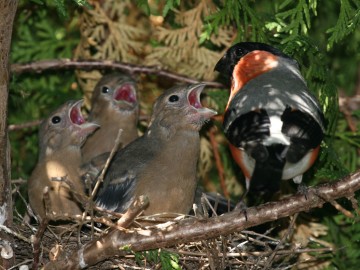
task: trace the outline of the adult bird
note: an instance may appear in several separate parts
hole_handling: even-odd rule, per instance
[[[112,73],[102,77],[95,87],[91,99],[91,108],[88,120],[99,124],[100,128],[97,130],[87,139],[82,148],[83,162],[88,162],[98,155],[111,151],[114,146],[114,143],[120,129],[122,129],[120,140],[120,147],[123,147],[138,137],[137,127],[138,121],[138,110],[139,108],[136,87],[136,83],[130,76],[119,73]]]
[[[153,111],[147,131],[140,137],[116,153],[106,173],[103,185],[99,191],[96,202],[100,207],[119,212],[124,212],[139,195],[146,195],[149,200],[149,207],[144,211],[146,215],[165,212],[187,214],[191,208],[194,200],[195,191],[197,184],[196,175],[197,163],[199,156],[200,145],[199,130],[210,117],[217,113],[213,110],[203,107],[200,102],[200,94],[204,88],[204,83],[184,86],[175,86],[167,90],[158,97],[153,107]]]
[[[60,217],[71,215],[78,215],[82,213],[81,207],[75,197],[78,194],[84,194],[84,187],[80,178],[80,173],[79,168],[82,161],[80,148],[89,134],[99,127],[97,124],[86,122],[81,113],[80,108],[83,102],[81,99],[80,101],[69,101],[50,114],[50,116],[42,122],[39,132],[39,157],[38,162],[29,179],[28,184],[28,194],[30,206],[36,215],[40,220],[44,219],[46,215],[46,206],[51,213]],[[47,186],[49,199],[50,200],[44,201],[43,192]],[[50,201],[50,205],[44,205]]]
[[[301,183],[303,173],[309,169],[317,158],[321,142],[324,136],[324,117],[320,106],[316,98],[309,91],[306,83],[300,72],[298,64],[295,60],[274,47],[263,43],[249,42],[243,42],[233,45],[218,62],[214,69],[231,79],[231,90],[223,121],[223,126],[225,134],[230,143],[230,149],[236,162],[240,167],[245,177],[247,189],[275,191],[279,189],[280,180],[293,179],[295,183]]]

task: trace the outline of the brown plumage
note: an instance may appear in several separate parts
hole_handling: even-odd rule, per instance
[[[49,210],[57,215],[72,215],[81,214],[81,210],[79,204],[74,198],[74,192],[83,194],[84,188],[80,178],[79,168],[81,164],[81,152],[80,148],[87,136],[93,132],[99,126],[93,123],[85,122],[80,110],[83,101],[69,101],[55,111],[46,119],[41,123],[39,134],[39,160],[28,182],[28,194],[31,207],[39,219],[45,218],[45,208],[43,196],[44,187],[49,187],[49,197],[51,205]],[[69,192],[69,186],[63,180],[71,183],[71,188],[73,192]]]
[[[197,183],[196,178],[196,171],[200,144],[199,131],[203,124],[217,112],[201,106],[200,99],[200,94],[205,85],[201,84],[173,87],[163,93],[154,104],[150,125],[144,135],[117,152],[106,174],[103,185],[98,194],[96,201],[99,206],[119,212],[126,210],[136,197],[146,195],[149,199],[149,207],[145,210],[145,214],[164,213],[162,212],[187,214],[192,206]]]
[[[112,151],[119,129],[123,130],[120,140],[120,149],[138,137],[137,129],[138,117],[138,103],[136,91],[136,83],[132,78],[126,75],[118,73],[114,73],[105,76],[98,82],[94,90],[91,101],[91,110],[89,114],[89,121],[99,124],[100,128],[97,130],[87,139],[82,148],[83,161],[86,163],[95,157],[103,153]]]

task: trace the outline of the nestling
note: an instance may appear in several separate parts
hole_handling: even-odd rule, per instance
[[[77,215],[82,213],[79,203],[74,199],[74,194],[84,194],[84,187],[80,179],[80,175],[79,168],[82,161],[80,148],[89,134],[93,132],[98,128],[97,124],[86,122],[80,110],[83,101],[69,101],[63,105],[52,113],[49,117],[42,122],[39,132],[39,157],[38,162],[29,179],[28,184],[28,193],[30,205],[37,217],[41,220],[46,216],[45,202],[43,196],[44,189],[48,187],[49,200],[51,204],[47,206],[51,212],[58,216],[71,215]],[[72,183],[70,188],[66,182]]]
[[[95,123],[99,124],[100,128],[97,130],[87,139],[82,148],[83,162],[88,162],[100,154],[111,151],[120,128],[122,131],[120,141],[120,149],[138,137],[137,127],[138,121],[138,100],[136,90],[136,83],[130,76],[119,73],[113,73],[108,75],[103,76],[97,84],[93,92],[91,102],[91,109],[88,120]]]
[[[195,85],[176,86],[169,89],[158,97],[153,107],[153,111],[149,127],[143,136],[137,139],[116,153],[105,176],[104,183],[98,194],[96,201],[99,206],[118,212],[122,212],[130,206],[134,199],[141,195],[146,195],[151,203],[145,211],[145,215],[164,212],[173,213],[187,214],[193,204],[196,186],[197,186],[196,173],[200,145],[199,130],[216,112],[201,105],[200,100],[200,95],[206,84],[193,84]]]

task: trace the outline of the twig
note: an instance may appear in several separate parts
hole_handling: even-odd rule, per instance
[[[11,184],[15,185],[20,184],[20,185],[23,184],[27,183],[27,180],[20,178],[18,179],[13,179],[11,180]]]
[[[322,198],[323,199],[328,202],[336,209],[341,212],[342,212],[342,214],[350,218],[354,218],[354,215],[349,211],[344,208],[338,203],[334,200],[336,199],[332,199],[330,198],[328,199],[324,197],[321,197],[323,195],[319,194],[317,195]],[[349,197],[353,196],[353,194],[352,193]]]
[[[239,235],[240,238],[256,244],[262,247],[266,247],[268,246],[266,242],[260,240],[252,237],[248,235],[244,235],[243,234]],[[261,234],[262,238],[266,236]],[[246,231],[241,231],[244,233],[246,233],[244,232]],[[246,232],[250,232],[251,231],[247,231]]]
[[[22,262],[15,265],[8,269],[8,270],[17,269],[18,269],[19,266],[24,265],[33,261],[32,259],[28,259],[23,261]]]
[[[265,264],[263,268],[265,270],[270,268],[274,260],[275,256],[276,255],[277,255],[281,245],[283,245],[283,244],[287,237],[288,238],[293,231],[295,224],[295,222],[298,216],[298,213],[296,213],[292,218],[287,230],[283,237],[282,237],[280,241],[272,252]]]
[[[202,241],[202,245],[204,246],[206,252],[206,256],[209,262],[210,269],[213,270],[220,269],[224,269],[224,267],[220,267],[218,252],[217,251],[214,238],[207,241]]]
[[[85,70],[104,69],[119,70],[127,72],[133,74],[138,73],[149,74],[153,74],[159,76],[164,77],[178,81],[188,83],[199,83],[200,81],[196,79],[162,69],[158,66],[144,66],[125,63],[112,61],[108,60],[102,60],[97,61],[64,59],[55,59],[51,60],[43,60],[35,62],[23,64],[11,64],[11,72],[17,74],[34,72],[39,73],[43,72],[47,70],[56,70],[81,69]],[[206,81],[202,82],[209,86],[219,88],[225,88],[225,86],[217,82]]]
[[[49,188],[46,186],[43,191],[43,197],[45,208],[45,216],[41,221],[38,229],[33,239],[33,260],[32,269],[36,270],[37,269],[38,269],[40,255],[41,241],[41,240],[48,225],[49,221],[48,213],[51,206],[49,195]]]
[[[1,230],[16,237],[17,238],[25,242],[30,244],[32,243],[30,239],[27,238],[21,234],[18,233],[12,230],[6,226],[1,224],[0,225],[0,230]]]
[[[339,211],[344,215],[349,218],[354,218],[354,215],[348,210],[343,207],[338,203],[334,200],[330,200],[332,201],[329,201],[333,207]]]
[[[47,215],[49,220],[56,221],[60,221],[58,220],[64,221],[77,222],[79,223],[74,225],[80,227],[87,222],[91,223],[94,222],[100,223],[110,227],[119,229],[123,229],[123,227],[118,225],[116,224],[118,223],[113,223],[110,218],[103,217],[99,217],[85,216],[85,217],[78,215],[61,215],[49,213]],[[81,224],[80,226],[78,225]]]
[[[219,257],[223,257],[225,256],[230,258],[232,257],[236,258],[237,257],[261,256],[265,257],[271,255],[272,251],[255,251],[253,252],[249,251],[246,251],[242,252],[235,252],[219,253],[218,255]],[[332,248],[327,248],[329,247],[325,248],[297,248],[282,250],[276,251],[280,255],[286,255],[294,253],[299,254],[303,253],[318,252],[332,252],[335,250]],[[172,252],[184,255],[203,257],[205,257],[207,254],[203,252],[198,252],[184,251],[172,249],[166,249]]]
[[[242,233],[246,234],[254,235],[259,237],[262,238],[266,239],[270,241],[272,241],[272,243],[276,243],[276,245],[279,241],[279,240],[269,236],[265,234],[261,234],[253,231],[243,230]],[[251,239],[253,238],[249,238],[249,236],[247,235],[246,238],[247,239]],[[256,241],[261,241],[258,239],[253,239]],[[245,239],[245,236],[244,237]]]
[[[209,201],[207,197],[204,193],[202,193],[201,198],[201,206],[203,209],[203,214],[205,217],[209,217],[208,208],[208,206],[211,210],[213,214],[213,215],[217,215],[216,211],[215,210]]]
[[[105,214],[113,217],[114,218],[120,219],[123,215],[123,214],[116,212],[106,209],[96,206],[94,206],[94,211],[95,209],[98,213],[103,214]]]
[[[224,175],[224,170],[220,156],[218,148],[218,144],[215,139],[216,127],[212,127],[209,132],[210,143],[211,143],[214,154],[215,162],[216,160],[216,165],[218,173],[220,179],[220,183],[223,193],[226,198],[229,198],[229,193],[226,187]]]
[[[360,216],[360,212],[357,199],[353,196],[348,197],[348,200],[350,200],[352,204],[353,209],[355,210],[358,216]]]
[[[33,258],[34,256],[33,262],[32,269],[36,270],[37,268],[38,270],[40,254],[41,240],[43,236],[49,222],[48,217],[44,217],[46,218],[42,219],[37,232],[33,240]]]
[[[120,142],[121,135],[123,131],[122,129],[119,129],[116,139],[114,143],[114,146],[108,158],[100,175],[97,179],[97,181],[90,197],[91,202],[94,198],[100,186],[104,179],[105,173],[106,173],[111,161],[117,150],[119,146]]]
[[[129,227],[137,216],[149,205],[149,201],[147,197],[143,196],[141,196],[136,200],[135,200],[131,207],[127,210],[125,214],[117,221],[117,225],[121,227],[125,228]]]
[[[8,130],[11,131],[21,130],[27,128],[31,128],[36,127],[43,121],[41,120],[35,120],[33,121],[32,121],[20,124],[12,124],[8,126]]]

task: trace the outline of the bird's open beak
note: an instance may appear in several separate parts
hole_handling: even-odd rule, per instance
[[[124,101],[130,104],[133,104],[137,102],[136,92],[135,88],[133,84],[129,82],[125,82],[118,88],[114,91],[114,93],[113,98],[117,101]]]
[[[197,112],[204,116],[204,117],[209,118],[217,114],[217,112],[216,111],[202,106],[200,99],[200,95],[204,88],[205,88],[206,84],[202,83],[197,83],[199,84],[195,84],[189,89],[187,97],[188,99],[189,104],[197,110]]]
[[[82,130],[82,132],[87,133],[89,134],[93,132],[98,128],[99,128],[99,125],[94,123],[88,122],[86,122],[81,112],[81,105],[82,107],[84,101],[83,100],[79,100],[72,105],[69,111],[69,117],[71,121],[74,125],[80,126]]]

